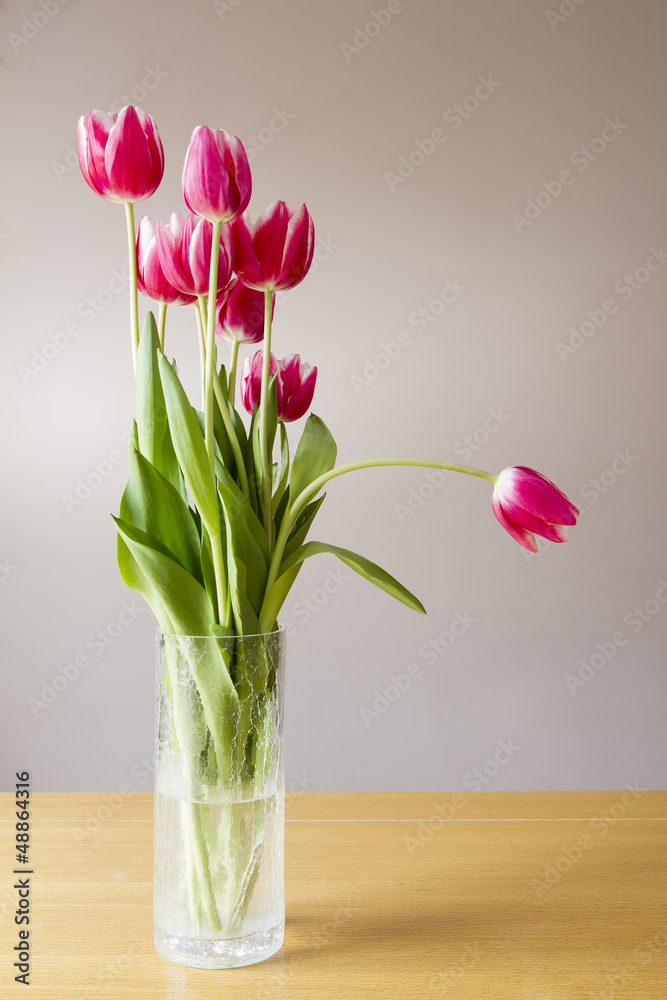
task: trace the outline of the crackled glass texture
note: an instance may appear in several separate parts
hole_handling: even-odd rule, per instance
[[[280,949],[284,932],[284,769],[282,747],[284,633],[280,630],[266,635],[224,638],[181,636],[158,633],[157,678],[154,891],[155,944],[159,952],[176,963],[203,968],[225,968],[247,965],[266,959]]]

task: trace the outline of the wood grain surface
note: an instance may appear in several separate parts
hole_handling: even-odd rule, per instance
[[[239,1000],[335,998],[449,998],[477,1000],[667,1000],[667,793],[624,790],[586,793],[294,793],[287,797],[286,850],[287,927],[284,948],[269,961],[245,969],[214,971],[189,969],[167,962],[154,949],[152,939],[152,796],[148,794],[35,794],[32,801],[31,856],[30,992],[14,981],[15,910],[13,796],[0,795],[0,850],[4,882],[0,887],[0,998],[25,996],[47,1000],[154,1000]]]

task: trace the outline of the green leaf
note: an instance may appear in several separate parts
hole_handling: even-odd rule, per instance
[[[298,518],[295,525],[290,534],[283,555],[283,562],[290,556],[304,543],[311,526],[316,515],[327,494],[322,494],[318,499],[313,501],[306,506]]]
[[[228,550],[228,565],[230,572],[230,587],[233,607],[238,617],[248,617],[248,612],[243,603],[248,600],[255,617],[259,614],[268,576],[269,556],[268,543],[262,527],[249,501],[242,493],[228,472],[223,470],[219,484],[219,491],[224,513],[224,521],[227,534]]]
[[[305,488],[322,475],[332,470],[336,460],[337,448],[335,440],[322,420],[312,413],[306,422],[293,462],[290,478],[290,490],[291,502],[294,503]]]
[[[284,599],[287,593],[285,586],[290,574],[307,558],[318,554],[329,553],[336,555],[340,560],[364,578],[413,610],[426,614],[424,607],[419,600],[393,577],[375,563],[349,550],[324,543],[313,541],[305,544],[282,563],[279,578],[266,596],[261,616],[260,627],[264,629],[272,625],[282,603],[278,604],[280,598]]]
[[[210,469],[204,440],[196,416],[174,369],[163,354],[159,354],[159,368],[174,448],[185,479],[186,484],[208,530],[214,535],[219,528],[219,513],[215,480]]]
[[[211,603],[203,586],[180,565],[162,542],[124,519],[113,517],[114,521],[136,563],[158,596],[168,615],[175,632],[185,635],[208,635],[210,626],[215,620]]]
[[[121,516],[138,528],[159,540],[187,572],[202,583],[202,577],[200,558],[200,539],[190,509],[179,493],[165,477],[161,475],[141,453],[133,448],[130,457],[130,475],[121,506]]]
[[[275,515],[281,500],[285,492],[289,475],[290,468],[289,443],[286,429],[284,423],[281,422],[280,426],[281,446],[281,455],[278,478],[278,483],[272,498],[272,514]]]
[[[173,447],[162,385],[158,365],[159,338],[153,314],[149,312],[146,318],[141,336],[137,358],[136,389],[136,403],[138,438],[138,449],[164,477],[169,480],[179,492],[183,498],[187,499],[182,476]]]

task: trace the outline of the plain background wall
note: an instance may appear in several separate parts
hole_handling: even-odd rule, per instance
[[[454,459],[471,446],[470,463],[495,472],[515,463],[536,467],[556,482],[583,510],[569,542],[530,557],[500,528],[491,511],[489,483],[467,477],[449,478],[435,490],[420,468],[362,472],[333,483],[312,537],[358,549],[393,573],[423,600],[429,616],[417,616],[324,556],[305,565],[281,616],[290,626],[287,731],[287,787],[321,789],[569,789],[664,786],[665,772],[665,409],[666,160],[664,55],[667,8],[660,0],[551,1],[411,0],[372,3],[247,0],[6,3],[0,33],[4,172],[0,246],[3,280],[3,467],[0,607],[3,615],[2,784],[8,786],[15,770],[32,769],[35,790],[147,790],[153,741],[154,623],[140,598],[125,589],[116,569],[113,523],[126,475],[125,436],[134,410],[126,296],[112,276],[126,267],[123,210],[92,195],[73,160],[76,120],[85,111],[134,101],[156,117],[168,161],[162,187],[136,212],[163,219],[181,203],[180,174],[191,129],[202,122],[235,133],[252,148],[253,218],[275,197],[309,205],[320,241],[317,268],[277,308],[274,345],[278,354],[297,352],[320,369],[314,408],[337,436],[340,460],[397,455]],[[196,396],[197,349],[192,311],[171,309],[166,342]],[[43,708],[37,704],[78,655],[89,663]],[[100,466],[107,474],[78,505],[67,499]],[[422,671],[398,697],[392,681],[412,664]],[[469,624],[452,643],[447,631],[457,615]],[[126,601],[135,610],[129,624],[114,627]],[[439,653],[423,648],[443,634]]]

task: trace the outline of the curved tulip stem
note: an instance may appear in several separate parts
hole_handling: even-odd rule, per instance
[[[495,484],[498,476],[473,468],[440,461],[398,458],[361,461],[342,465],[318,477],[296,497],[288,512],[283,519],[271,560],[270,569],[265,590],[265,596],[269,593],[280,574],[280,569],[287,540],[299,516],[307,505],[320,491],[327,482],[347,473],[364,469],[382,467],[400,466],[434,468],[462,473],[485,479]],[[260,627],[272,627],[263,621],[260,612]]]
[[[137,355],[139,343],[138,291],[137,282],[137,266],[136,239],[134,219],[133,202],[125,202],[128,243],[130,278],[130,312],[132,347],[134,369],[136,374]]]
[[[217,371],[215,374],[214,391],[236,462],[240,480],[241,489],[244,495],[249,498],[250,494],[247,473],[243,456],[237,434],[232,422],[231,416],[228,403],[224,396]]]
[[[217,292],[217,279],[218,275],[221,222],[212,222],[212,232],[208,306],[208,320],[206,334],[205,422],[205,440],[211,475],[215,476],[214,415],[214,386],[216,374],[215,315]]]
[[[201,305],[202,297],[193,304],[195,311],[199,340],[201,375],[202,407],[202,412],[205,407],[206,364],[206,348],[204,328],[204,322],[202,319],[203,310]]]
[[[264,330],[263,361],[260,406],[260,449],[262,461],[262,503],[263,521],[269,543],[269,549],[272,543],[272,514],[271,510],[272,474],[272,464],[268,444],[268,419],[269,415],[268,396],[270,377],[271,339],[272,307],[272,292],[269,288],[264,290],[265,305]]]
[[[165,327],[167,308],[167,303],[160,303],[158,319],[158,333],[161,353],[164,353]]]
[[[230,404],[234,407],[235,399],[235,389],[237,365],[238,358],[239,344],[239,340],[233,340],[231,347],[231,354],[229,371],[228,376],[228,396]]]

